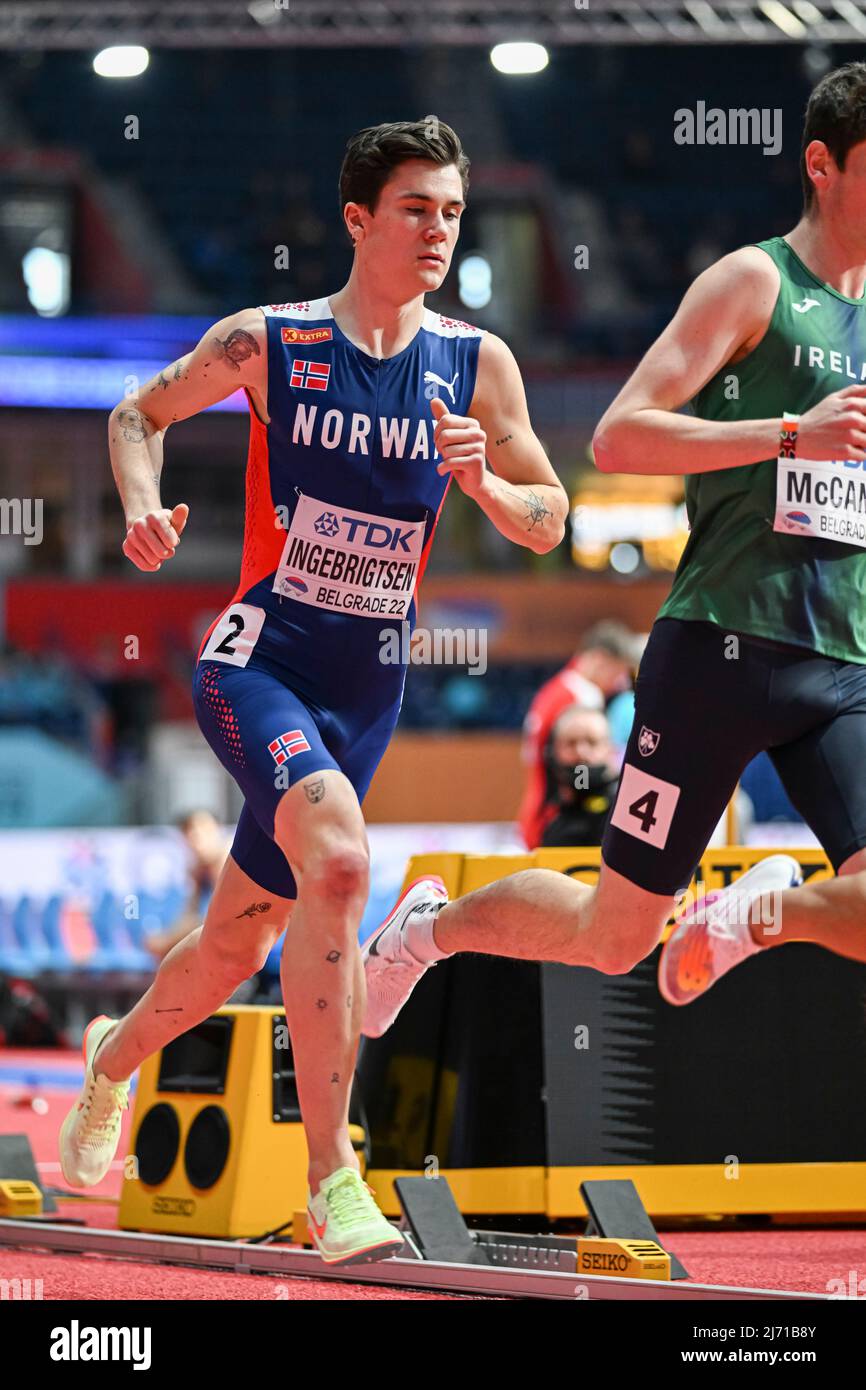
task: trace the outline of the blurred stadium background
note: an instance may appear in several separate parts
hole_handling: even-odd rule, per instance
[[[365,125],[435,114],[455,127],[472,162],[470,198],[453,270],[431,307],[498,332],[512,345],[524,373],[534,425],[574,502],[571,533],[557,552],[542,558],[505,542],[459,491],[445,509],[420,598],[421,626],[485,629],[489,642],[486,675],[442,664],[411,669],[398,733],[366,801],[375,878],[364,929],[380,917],[412,852],[517,847],[521,725],[535,690],[570,658],[591,622],[616,617],[638,633],[650,628],[686,536],[678,481],[595,474],[588,447],[596,420],[699,270],[736,245],[784,232],[799,219],[799,130],[808,90],[827,69],[863,55],[866,15],[852,0],[533,3],[294,0],[2,4],[0,9],[0,973],[40,984],[72,1038],[85,1020],[154,968],[144,939],[173,922],[188,893],[188,864],[176,817],[201,805],[231,829],[240,797],[197,731],[188,690],[200,635],[234,590],[240,561],[247,426],[244,399],[236,397],[173,430],[167,444],[162,500],[189,502],[192,519],[173,564],[157,576],[140,575],[122,556],[123,519],[107,460],[106,415],[127,389],[189,349],[210,322],[247,304],[309,299],[340,288],[351,264],[337,204],[337,176],[348,135]],[[677,145],[674,111],[705,106],[781,110],[783,147]],[[755,842],[771,842],[794,816],[764,759],[746,774]],[[496,44],[531,40],[544,45],[548,63],[537,73],[501,72],[491,59]],[[114,44],[144,46],[150,62],[138,76],[107,78],[93,68],[96,53]]]

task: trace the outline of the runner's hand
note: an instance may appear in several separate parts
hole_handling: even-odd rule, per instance
[[[845,388],[826,397],[801,416],[797,439],[797,453],[799,457],[814,460],[866,459],[866,383]]]
[[[170,558],[176,549],[188,518],[189,506],[182,502],[173,509],[165,508],[154,510],[127,522],[127,535],[122,547],[123,553],[140,569],[147,572],[154,572],[160,569],[163,561]]]
[[[474,499],[483,490],[486,470],[486,434],[477,420],[449,413],[441,398],[435,397],[429,402],[436,422],[434,429],[434,443],[443,460],[437,465],[437,471],[441,476],[451,471],[462,491]]]

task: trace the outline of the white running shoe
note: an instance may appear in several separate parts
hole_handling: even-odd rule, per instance
[[[702,994],[733,967],[764,948],[752,939],[749,927],[752,905],[761,894],[781,892],[800,885],[803,881],[799,863],[789,855],[780,854],[766,857],[725,888],[702,897],[680,920],[663,947],[658,966],[658,987],[664,999],[672,1005],[685,1005]]]
[[[361,1032],[370,1039],[382,1036],[392,1024],[417,983],[430,966],[415,959],[405,945],[404,932],[410,918],[437,912],[449,899],[444,882],[437,876],[426,876],[416,880],[408,887],[387,919],[367,938],[362,948],[367,990],[367,1005]]]
[[[315,1197],[308,1196],[308,1230],[312,1243],[326,1263],[342,1265],[380,1260],[404,1251],[404,1238],[386,1219],[378,1207],[371,1190],[354,1168],[342,1167],[324,1179]]]
[[[73,1187],[94,1186],[105,1176],[115,1155],[120,1136],[122,1111],[128,1107],[130,1081],[114,1082],[103,1074],[93,1075],[93,1061],[98,1047],[118,1021],[104,1016],[98,1016],[87,1026],[82,1043],[85,1066],[84,1084],[77,1100],[68,1114],[60,1130],[59,1141],[61,1168],[65,1180]]]

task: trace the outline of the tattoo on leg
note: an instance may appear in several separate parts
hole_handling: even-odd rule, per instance
[[[316,1001],[316,1007],[320,1010],[324,1010],[327,1006],[327,1001],[321,998]]]
[[[268,911],[271,907],[271,902],[260,902],[251,904],[236,916],[236,920],[242,917],[251,917]]]
[[[260,349],[253,335],[244,330],[234,329],[224,341],[217,338],[213,340],[218,358],[225,361],[236,372],[240,372],[240,364],[249,359],[252,355],[261,356]]]
[[[335,963],[339,961],[342,953],[336,950],[331,950],[326,957],[326,960],[330,963]]]
[[[319,778],[317,781],[310,783],[305,783],[304,788],[305,794],[309,802],[315,804],[321,801],[325,794],[325,787],[323,779]]]

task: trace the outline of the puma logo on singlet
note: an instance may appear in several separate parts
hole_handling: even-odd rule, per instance
[[[802,303],[796,303],[792,302],[792,308],[796,311],[803,314],[807,313],[812,307],[818,306],[820,302],[807,296]]]
[[[423,379],[425,383],[435,383],[447,389],[451,395],[452,403],[456,403],[454,386],[459,376],[459,370],[455,375],[451,383],[445,381],[433,371],[429,370],[425,372]]]

